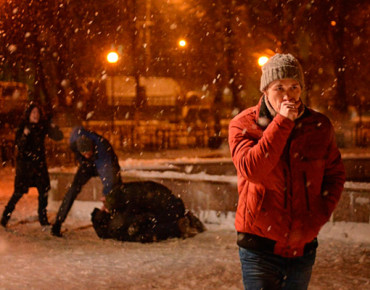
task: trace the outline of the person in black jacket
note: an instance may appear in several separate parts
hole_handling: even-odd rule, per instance
[[[159,241],[169,238],[180,237],[184,238],[193,236],[198,233],[203,232],[205,228],[201,221],[188,210],[185,209],[185,206],[181,198],[176,196],[165,185],[151,181],[137,181],[135,182],[127,182],[111,191],[106,197],[104,205],[106,209],[100,210],[95,208],[91,215],[93,226],[97,234],[101,238],[106,239],[110,238],[122,241],[139,242],[145,243]]]
[[[25,116],[17,130],[15,140],[15,145],[18,152],[16,159],[16,171],[14,187],[14,192],[4,210],[1,221],[1,225],[5,228],[17,203],[24,194],[27,193],[30,187],[36,187],[39,194],[38,203],[38,213],[39,221],[42,226],[49,225],[47,214],[48,192],[50,188],[50,181],[46,162],[44,141],[46,135],[57,142],[63,139],[63,134],[55,124],[44,118],[41,108],[38,104],[31,102],[25,112]]]

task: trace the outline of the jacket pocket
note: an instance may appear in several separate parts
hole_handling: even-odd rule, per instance
[[[303,184],[305,193],[308,198],[307,201],[311,201],[308,205],[312,209],[312,198],[316,197],[321,196],[321,191],[324,174],[325,168],[325,159],[318,159],[316,160],[308,160],[301,163],[301,169],[303,176]]]
[[[323,218],[327,216],[327,209],[325,193],[322,192],[322,186],[324,181],[325,167],[325,159],[317,159],[319,160],[314,160],[303,162],[301,176],[303,184],[304,189],[303,190],[304,197],[302,196],[305,200],[306,208],[310,215],[313,223],[316,222],[320,223]]]

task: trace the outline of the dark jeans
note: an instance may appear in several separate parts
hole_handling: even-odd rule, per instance
[[[312,270],[315,260],[316,254],[316,250],[302,257],[294,258],[285,258],[269,253],[246,249],[239,246],[239,253],[241,264],[244,288],[249,290],[260,289],[270,290],[271,289],[292,289],[296,290],[307,289],[311,276]]]
[[[56,224],[62,224],[65,220],[72,206],[74,201],[79,193],[81,192],[82,186],[86,184],[92,177],[99,176],[95,166],[90,163],[83,163],[79,167],[71,185],[63,200],[58,212],[56,219]],[[120,177],[119,175],[117,180],[120,181]]]

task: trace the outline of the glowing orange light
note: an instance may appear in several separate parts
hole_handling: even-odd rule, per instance
[[[268,60],[269,58],[266,56],[261,56],[260,58],[259,56],[258,62],[259,66],[263,66]]]
[[[336,21],[331,21],[331,26],[336,26]]]
[[[107,56],[107,61],[110,63],[115,63],[117,62],[119,57],[117,53],[113,51],[112,51],[108,53]]]
[[[182,39],[181,40],[180,39],[178,43],[180,47],[185,47],[187,44],[186,40]]]

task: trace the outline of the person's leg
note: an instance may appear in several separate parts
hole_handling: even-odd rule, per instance
[[[173,237],[181,237],[181,232],[178,225],[176,221],[169,222],[152,219],[148,227],[148,232],[153,236],[155,240],[164,240]]]
[[[315,262],[316,255],[316,251],[314,249],[311,254],[306,255],[302,257],[291,259],[288,265],[285,283],[283,285],[283,289],[300,290],[304,290],[308,288],[309,283],[311,276],[313,266]]]
[[[127,213],[125,218],[126,222],[128,226],[126,231],[128,235],[127,237],[129,239],[127,240],[145,243],[156,241],[157,239],[155,232],[155,224],[156,226],[155,217],[150,213],[142,213],[133,215]]]
[[[60,230],[62,224],[65,220],[72,206],[75,199],[80,192],[82,188],[82,186],[86,184],[91,177],[94,176],[94,171],[92,167],[80,166],[77,172],[69,189],[64,197],[61,205],[58,211],[55,223],[54,224],[51,233],[56,236],[61,236]]]
[[[188,232],[186,227],[181,226],[183,223],[190,224],[190,222],[185,216],[185,207],[182,199],[175,196],[165,187],[158,185],[158,188],[156,189],[160,194],[156,197],[151,210],[155,218],[152,223],[153,233],[159,241],[170,237],[174,237],[187,236]],[[186,228],[185,230],[182,228]]]
[[[265,253],[256,251],[252,251],[241,247],[239,249],[239,254],[241,263],[243,283],[245,289],[252,290],[268,289],[270,290],[281,289],[282,282],[284,279],[281,269],[284,263],[283,262],[284,258],[280,258],[272,254]]]
[[[22,193],[15,191],[5,207],[2,217],[1,221],[1,225],[5,228],[11,216],[11,214],[15,208],[17,202],[20,200],[24,193]]]
[[[47,213],[48,197],[48,192],[43,188],[38,188],[38,194],[39,192],[38,201],[38,216],[40,224],[41,225],[43,226],[50,225],[49,221],[48,223]]]

